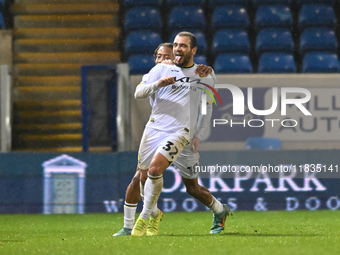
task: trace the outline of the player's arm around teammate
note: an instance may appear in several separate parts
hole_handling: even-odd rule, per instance
[[[143,209],[131,233],[132,236],[141,236],[145,235],[152,209],[157,202],[163,186],[163,173],[168,166],[177,158],[186,145],[188,145],[189,130],[188,121],[189,116],[187,108],[189,101],[190,90],[178,90],[174,89],[166,90],[159,90],[156,95],[156,100],[153,106],[152,116],[156,117],[156,124],[154,118],[150,119],[150,127],[155,127],[154,131],[148,131],[153,134],[148,136],[148,138],[142,139],[140,151],[147,156],[143,157],[148,167],[148,178],[145,184],[145,193]],[[176,66],[174,69],[170,68],[157,69],[150,72],[149,82],[159,81],[162,76],[166,76],[173,73],[182,82],[183,76],[188,78],[193,75],[191,67],[195,66],[193,58],[197,51],[196,42],[196,38],[191,34],[179,34],[175,37],[173,52],[175,56],[174,61]],[[150,147],[157,148],[155,152],[147,154],[148,151],[153,151]],[[157,141],[153,145],[152,140]],[[159,130],[166,130],[163,133]],[[184,112],[186,114],[181,116]]]
[[[156,99],[152,115],[150,127],[154,127],[156,131],[158,127],[163,127],[173,133],[163,133],[166,139],[159,139],[161,137],[156,134],[161,133],[159,129],[147,138],[141,140],[141,151],[145,153],[150,150],[151,140],[155,138],[161,140],[156,147],[157,149],[154,154],[149,153],[148,156],[153,155],[148,164],[148,178],[145,184],[145,198],[142,212],[138,218],[131,233],[131,236],[141,236],[145,235],[152,209],[157,202],[163,186],[163,173],[170,163],[177,160],[174,156],[178,157],[180,152],[184,149],[182,138],[187,138],[186,134],[182,133],[180,127],[186,127],[187,123],[184,119],[192,116],[182,106],[186,106],[188,101],[188,90],[175,90],[179,87],[174,86],[169,90],[160,90],[156,95]],[[174,63],[177,67],[177,70],[167,69],[163,69],[153,73],[149,82],[156,81],[161,77],[173,71],[177,72],[176,76],[178,81],[182,82],[190,79],[193,75],[191,67],[195,66],[193,58],[197,50],[197,43],[196,38],[193,34],[186,32],[181,32],[175,37],[173,50],[175,57]],[[187,179],[194,179],[186,182],[188,194],[193,190],[192,195],[201,195],[196,198],[208,205],[209,201],[212,201],[209,207],[214,213],[214,219],[210,234],[219,233],[224,230],[224,222],[230,211],[227,205],[223,205],[213,197],[207,189],[199,185],[196,177]],[[169,117],[171,125],[175,125],[176,129],[169,127]],[[180,116],[183,108],[184,118]],[[185,84],[183,88],[189,88]],[[199,147],[198,139],[196,146]],[[176,116],[176,121],[172,118]],[[154,125],[155,119],[158,121]],[[189,130],[191,127],[186,131],[190,134]],[[194,187],[189,187],[191,183]]]
[[[114,234],[114,236],[123,236],[130,235],[135,221],[135,216],[137,205],[140,200],[144,195],[144,188],[145,182],[147,178],[147,170],[140,170],[138,163],[137,167],[136,172],[126,190],[124,208],[124,225],[121,230]],[[173,45],[170,43],[161,43],[155,51],[154,55],[155,59],[155,64],[164,63],[164,64],[173,65],[173,61],[174,57],[172,49],[173,49]],[[202,65],[197,65],[196,73],[206,76],[213,72],[212,68],[208,66]],[[197,137],[195,137],[192,142],[197,152],[199,148],[199,142],[197,146]],[[197,186],[189,184],[190,185],[188,191],[194,191],[191,193],[195,193],[193,187]],[[154,212],[158,213],[157,205]],[[155,217],[159,215],[157,215],[151,215]]]

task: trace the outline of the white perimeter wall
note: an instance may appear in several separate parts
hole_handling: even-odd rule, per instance
[[[317,132],[307,134],[299,132],[278,135],[282,142],[283,149],[289,150],[302,149],[340,149],[340,74],[270,74],[266,75],[260,74],[252,74],[250,75],[217,75],[218,84],[232,84],[242,88],[246,88],[251,87],[255,88],[290,87],[298,87],[308,89],[312,93],[311,105],[314,105],[315,98],[319,96],[318,105],[319,109],[310,109],[314,118],[318,118],[319,123]],[[148,100],[136,100],[132,97],[131,104],[132,150],[138,150],[139,144],[146,121],[147,123],[151,108]],[[202,143],[201,150],[244,150],[245,146],[245,142],[216,142],[212,143]],[[135,88],[141,80],[141,75],[131,76],[131,94],[133,95]],[[330,125],[332,124],[331,133],[327,132],[327,120],[324,118],[332,118]],[[266,131],[263,136],[274,137],[276,133]],[[332,106],[331,97],[335,98],[335,110]],[[322,123],[319,118],[323,118]]]

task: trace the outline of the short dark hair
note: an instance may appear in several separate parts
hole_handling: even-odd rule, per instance
[[[184,36],[185,36],[189,37],[191,42],[190,47],[191,45],[191,49],[195,47],[197,47],[197,40],[195,35],[189,32],[185,31],[181,32],[176,35],[181,37]]]
[[[171,49],[172,51],[173,47],[173,44],[168,42],[164,43],[162,43],[158,46],[154,52],[154,55],[155,59],[158,53],[158,50],[162,47],[167,47]]]

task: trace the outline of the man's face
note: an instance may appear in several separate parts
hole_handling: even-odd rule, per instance
[[[157,54],[155,59],[155,63],[158,64],[165,60],[170,60],[172,61],[174,57],[173,54],[172,49],[168,47],[164,46],[162,46],[158,49]]]
[[[175,65],[179,66],[179,67],[191,65],[193,61],[193,57],[196,53],[197,48],[195,46],[192,50],[191,46],[191,42],[190,37],[186,36],[176,36],[174,40],[173,47],[173,53],[175,57],[174,61]]]

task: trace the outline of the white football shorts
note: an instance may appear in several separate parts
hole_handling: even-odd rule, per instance
[[[194,153],[191,152],[191,148],[190,145],[189,145],[184,148],[182,152],[178,157],[172,164],[175,168],[175,169],[179,171],[182,177],[188,179],[193,179],[197,177],[198,177],[199,172],[198,171],[196,172],[194,167],[199,165],[199,154],[198,152]]]
[[[173,132],[167,132],[159,130],[154,129],[149,127],[146,127],[143,134],[140,145],[138,154],[138,158],[139,168],[142,170],[150,169],[149,168],[153,156],[158,152],[166,157],[170,164],[174,162],[183,150],[185,146],[189,145],[188,136],[188,132],[183,129],[183,131],[175,133]]]

